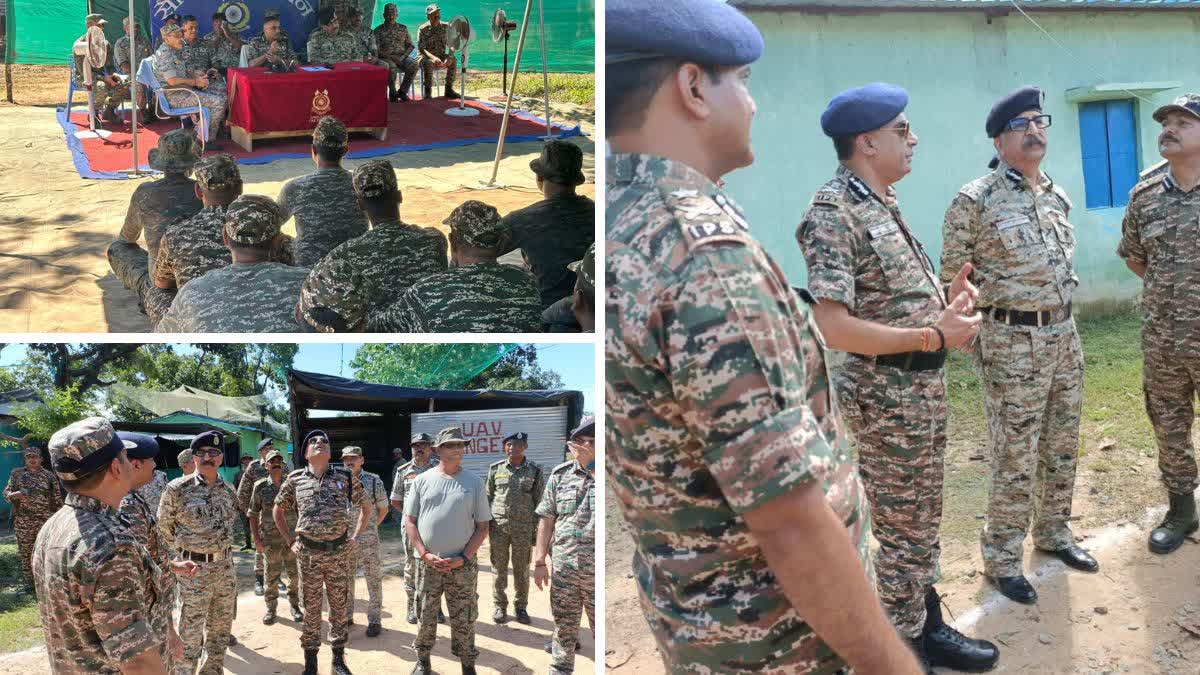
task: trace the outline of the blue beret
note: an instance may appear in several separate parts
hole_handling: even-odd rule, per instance
[[[994,138],[1004,131],[1005,125],[1014,118],[1027,111],[1034,110],[1041,111],[1044,98],[1044,94],[1039,88],[1032,86],[1022,86],[1010,92],[995,103],[987,117],[985,125],[986,132],[989,138]]]
[[[503,442],[516,441],[527,442],[528,438],[527,434],[523,432],[519,432],[510,435],[503,439]]]
[[[824,133],[831,138],[843,137],[875,130],[881,127],[904,111],[909,100],[908,92],[900,86],[877,82],[841,92],[832,99],[821,116],[821,126]]]
[[[637,60],[666,57],[712,66],[741,66],[755,61],[761,56],[764,46],[762,35],[746,16],[722,0],[667,0],[649,5],[639,0],[612,0],[605,3],[606,39],[606,64],[614,64]]]
[[[578,436],[583,435],[590,436],[594,436],[595,419],[594,416],[589,415],[584,417],[579,424],[570,434],[570,439],[573,440]]]
[[[193,451],[201,447],[209,447],[222,448],[222,437],[217,431],[207,431],[195,436],[190,443],[190,449]]]
[[[118,431],[117,436],[122,440],[134,443],[135,447],[131,448],[127,448],[127,456],[131,459],[150,459],[156,457],[159,453],[160,449],[158,444],[154,437],[146,434],[122,431]]]
[[[308,433],[305,437],[301,447],[306,448],[312,438],[320,436],[325,438],[328,443],[329,439],[328,435],[323,431],[319,429],[314,429]]]
[[[269,438],[264,438],[257,446],[257,451],[261,452],[265,447],[273,445],[273,439]]]

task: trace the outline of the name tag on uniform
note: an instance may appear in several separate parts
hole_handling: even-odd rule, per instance
[[[881,237],[898,231],[899,227],[897,223],[893,222],[888,222],[868,227],[868,232],[871,239],[877,239]]]
[[[1162,234],[1167,228],[1167,222],[1164,220],[1160,220],[1151,224],[1144,229],[1142,233],[1142,238],[1147,239],[1156,237]]]
[[[999,230],[1005,230],[1022,224],[1026,224],[1030,222],[1030,217],[1023,215],[1006,219],[996,223],[996,228]]]
[[[725,223],[705,222],[687,226],[692,238],[697,240],[717,235],[737,235],[741,232],[738,228],[731,224]]]

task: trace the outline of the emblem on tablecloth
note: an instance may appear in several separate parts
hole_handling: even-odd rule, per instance
[[[315,122],[324,116],[330,114],[332,107],[331,100],[328,91],[319,89],[314,91],[310,122]]]

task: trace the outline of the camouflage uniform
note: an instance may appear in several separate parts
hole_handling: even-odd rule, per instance
[[[13,520],[13,527],[25,577],[27,583],[33,585],[34,579],[31,565],[34,543],[42,526],[61,506],[58,482],[50,471],[43,468],[33,472],[24,467],[13,468],[4,493],[19,492],[24,497],[15,501],[10,499],[14,513]]]
[[[153,624],[166,626],[171,624],[171,604],[166,600],[172,596],[175,585],[175,577],[170,566],[170,553],[162,538],[155,515],[157,511],[157,503],[151,504],[136,490],[124,496],[117,514],[121,521],[129,530],[136,541],[143,543],[157,566],[159,587],[163,592],[163,601],[153,604],[154,613]],[[172,665],[170,649],[166,649],[164,656],[169,673]]]
[[[1069,525],[1079,439],[1083,362],[1078,334],[1069,309],[1074,288],[1079,284],[1072,267],[1074,236],[1068,217],[1071,205],[1062,189],[1042,173],[1036,194],[1020,172],[1001,162],[994,171],[963,186],[950,204],[945,216],[941,279],[948,285],[966,262],[974,265],[973,279],[980,293],[977,303],[985,317],[977,339],[985,393],[991,473],[988,516],[980,537],[986,574],[992,577],[1012,577],[1022,575],[1023,542],[1029,527],[1032,507],[1034,544],[1042,550],[1056,551],[1075,544]],[[1013,325],[993,317],[995,309],[1053,312],[1054,320],[1044,327]]]
[[[362,235],[368,231],[368,221],[355,201],[351,173],[340,167],[325,167],[305,176],[294,178],[286,182],[279,195],[278,202],[286,219],[294,216],[296,232],[296,265],[311,268],[339,245]]]
[[[357,475],[363,487],[365,497],[371,504],[371,519],[361,531],[356,549],[350,553],[348,571],[346,617],[348,623],[352,622],[354,604],[355,576],[359,568],[363,569],[368,591],[369,602],[367,612],[368,624],[380,624],[382,609],[382,563],[378,530],[378,509],[388,507],[388,496],[381,478],[376,474],[363,470]],[[348,515],[356,523],[359,509],[351,508]]]
[[[184,646],[184,654],[174,666],[175,675],[221,674],[233,622],[236,596],[236,579],[230,548],[233,542],[233,529],[239,513],[236,494],[231,487],[219,477],[212,483],[206,482],[198,469],[194,474],[172,480],[164,492],[158,513],[159,528],[165,543],[181,557],[197,562],[196,574],[178,577],[179,591],[177,605],[179,614],[178,631]]]
[[[276,526],[273,516],[273,508],[282,484],[276,485],[270,475],[254,479],[244,478],[241,485],[249,485],[246,512],[248,516],[257,516],[259,524],[259,533],[264,546],[264,552],[256,555],[255,573],[264,577],[264,599],[267,607],[272,611],[276,609],[279,593],[279,585],[284,569],[288,578],[287,590],[289,602],[293,608],[301,607],[299,577],[296,555],[286,544],[286,540]],[[289,534],[294,536],[296,521],[296,511],[285,510],[284,517],[289,529]],[[265,562],[265,570],[258,567]]]
[[[160,503],[162,494],[166,487],[169,481],[165,472],[160,470],[155,470],[153,474],[152,480],[145,485],[135,490],[142,498],[148,506],[151,514],[156,514]]]
[[[139,34],[136,46],[136,61],[131,62],[129,51],[130,39],[128,35],[124,35],[117,40],[113,47],[112,62],[117,71],[136,79],[136,70],[141,61],[152,56],[152,51],[147,41]],[[152,105],[151,92],[145,85],[137,84],[139,95],[146,106]]]
[[[213,68],[223,69],[239,67],[240,62],[240,50],[234,48],[230,40],[222,39],[218,43],[216,30],[204,35],[200,40],[210,56],[210,63]]]
[[[185,37],[181,50],[185,66],[189,72],[206,72],[212,65],[212,54],[209,46],[203,39],[198,37],[194,42],[188,42]]]
[[[350,62],[362,60],[358,53],[359,45],[357,37],[349,32],[338,32],[331,34],[327,32],[322,28],[317,28],[310,35],[307,45],[307,52],[308,62],[313,64]]]
[[[271,44],[261,35],[254,37],[248,44],[247,55],[247,63],[251,62],[259,58],[269,52]],[[285,37],[282,31],[275,41],[281,46],[277,53],[284,62],[293,63],[298,62],[299,58],[292,47],[290,40]],[[268,62],[262,65],[267,65]]]
[[[224,89],[224,83],[210,83],[210,87],[206,89],[189,88],[199,98],[200,104],[207,113],[208,137],[207,141],[211,142],[216,140],[222,128],[227,111],[227,99]],[[152,68],[154,75],[163,86],[168,87],[168,78],[192,78],[183,50],[175,50],[165,41],[152,56]],[[171,105],[178,107],[188,107],[196,105],[191,92],[174,92],[168,91],[163,93]]]
[[[429,463],[424,467],[418,467],[411,461],[404,463],[397,467],[393,475],[393,487],[388,499],[401,502],[400,515],[403,524],[403,506],[406,496],[407,489],[415,478],[425,472],[439,464],[437,459],[431,458]],[[413,553],[411,541],[408,537],[406,528],[401,527],[403,552],[404,586],[411,606],[416,588],[416,574],[418,561]]]
[[[389,24],[384,22],[372,30],[378,50],[379,57],[392,65],[394,69],[403,71],[404,75],[399,91],[407,92],[418,67],[418,60],[413,58],[411,54],[415,46],[406,25],[398,23]]]
[[[103,108],[110,108],[114,109],[119,106],[121,102],[129,100],[130,88],[129,82],[119,82],[115,87],[110,85],[104,78],[113,72],[111,66],[107,65],[102,69],[92,68],[93,80],[94,104],[96,113],[98,116]],[[75,70],[74,75],[75,85],[77,89],[85,88],[84,71],[84,55],[73,54]]]
[[[487,494],[493,517],[489,533],[490,560],[494,574],[493,598],[497,608],[506,608],[508,602],[506,592],[510,553],[515,591],[514,608],[520,611],[528,607],[530,560],[537,527],[536,511],[547,483],[541,466],[526,457],[521,465],[514,466],[506,459],[491,464],[487,476]]]
[[[907,370],[877,363],[875,357],[851,354],[835,377],[835,388],[859,452],[860,471],[871,506],[875,537],[881,544],[873,559],[881,598],[900,634],[910,638],[920,635],[926,619],[925,595],[938,575],[940,548],[938,530],[941,517],[946,414],[944,369]],[[946,304],[931,262],[904,222],[892,188],[881,198],[846,167],[840,167],[833,179],[818,189],[795,234],[807,261],[811,295],[843,304],[855,318],[897,327],[920,327],[935,323]]]
[[[1194,243],[1200,238],[1200,189],[1183,190],[1165,167],[1132,187],[1122,226],[1122,235],[1117,254],[1128,261],[1145,265],[1142,313],[1143,384],[1145,405],[1154,430],[1159,454],[1158,463],[1165,487],[1172,495],[1191,495],[1198,486],[1196,461],[1192,435],[1195,396],[1200,389],[1200,318],[1193,300],[1200,295],[1200,276],[1197,272]]]
[[[595,477],[576,461],[568,461],[554,468],[536,510],[538,516],[555,518],[551,555],[553,569],[550,590],[554,625],[551,673],[573,673],[575,652],[582,615],[586,612],[590,626],[595,626],[594,590],[595,586]]]
[[[240,481],[236,481],[234,486],[237,492],[239,509],[244,513],[250,511],[252,492],[255,484],[263,478],[269,477],[269,472],[264,461],[260,459],[250,461]],[[264,555],[256,552],[255,557],[254,572],[256,576],[262,576],[264,572]],[[284,461],[284,476],[292,470],[290,465]],[[265,516],[266,519],[272,519],[271,509],[267,508]],[[273,504],[272,500],[263,504]]]
[[[445,64],[445,85],[446,89],[452,89],[455,80],[457,64],[456,54],[450,54],[446,46],[448,25],[443,20],[436,27],[427,21],[418,28],[418,47],[420,54],[418,61],[418,67],[422,70],[423,86],[423,96],[427,98],[431,95],[434,78],[434,64],[425,53],[427,52],[443,60]]]
[[[300,641],[303,650],[319,650],[323,590],[329,606],[330,642],[334,649],[343,648],[347,639],[346,609],[348,569],[352,551],[346,547],[347,537],[353,533],[355,523],[347,516],[350,505],[361,506],[367,498],[361,482],[347,471],[330,467],[320,478],[307,467],[290,473],[280,489],[274,503],[286,512],[297,512],[296,535],[302,546],[298,558],[303,599],[304,623]]]
[[[782,271],[750,234],[740,209],[705,175],[679,162],[649,155],[614,154],[608,163],[606,332],[607,477],[636,540],[633,568],[643,608],[670,672],[836,672],[846,665],[811,629],[789,601],[739,513],[757,508],[813,480],[818,482],[830,506],[845,525],[869,575],[868,514],[828,380],[824,344],[806,306],[793,293]]]
[[[333,333],[357,331],[365,325],[367,308],[366,291],[362,282],[362,274],[346,259],[339,258],[315,270],[302,288],[297,310],[298,315],[308,327],[319,332]]]

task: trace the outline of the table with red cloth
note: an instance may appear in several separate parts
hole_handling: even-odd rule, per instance
[[[333,64],[333,70],[305,71],[301,65],[294,72],[276,73],[265,67],[228,68],[229,93],[229,123],[233,140],[247,151],[252,151],[253,140],[310,135],[318,120],[327,114],[339,118],[351,132],[366,132],[383,141],[387,137],[388,107],[387,89],[389,68],[358,62]]]

